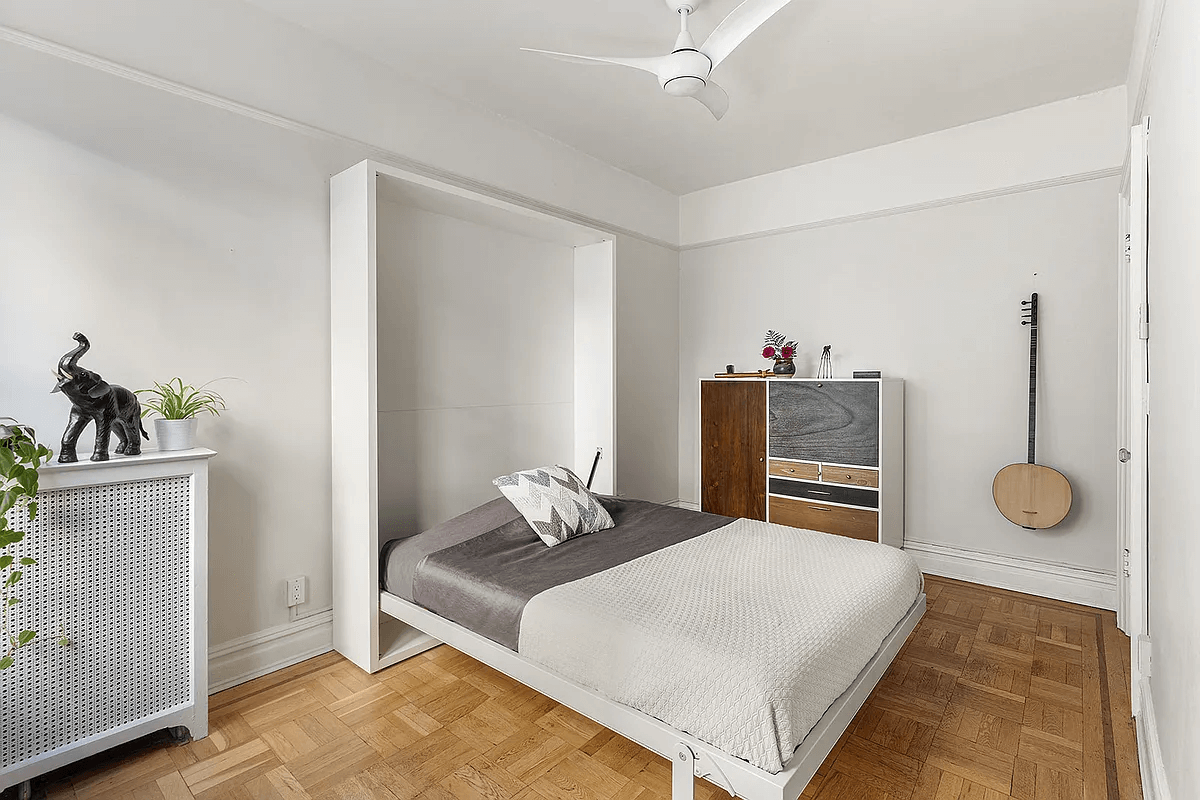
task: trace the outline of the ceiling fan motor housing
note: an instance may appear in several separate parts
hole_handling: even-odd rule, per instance
[[[693,96],[704,87],[711,68],[711,61],[705,54],[693,49],[676,50],[669,56],[658,72],[658,78],[663,89],[669,94],[675,96]]]

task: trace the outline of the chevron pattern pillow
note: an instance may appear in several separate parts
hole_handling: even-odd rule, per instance
[[[546,545],[552,547],[574,537],[614,527],[614,523],[609,513],[571,470],[558,465],[517,472],[496,478],[493,482],[522,515]]]

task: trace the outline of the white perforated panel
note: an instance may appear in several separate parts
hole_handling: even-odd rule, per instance
[[[36,522],[16,525],[29,532],[18,553],[38,559],[20,585],[19,623],[39,631],[37,643],[21,650],[17,665],[0,673],[0,770],[65,745],[157,714],[191,700],[190,609],[190,535],[191,499],[190,477],[182,476],[44,492],[39,497],[40,511]],[[61,628],[73,642],[65,648],[56,644]]]

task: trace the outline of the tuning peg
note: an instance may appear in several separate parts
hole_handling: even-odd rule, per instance
[[[1021,303],[1024,307],[1025,306],[1031,305],[1031,301],[1027,300],[1022,300]]]
[[[1024,320],[1020,323],[1023,325],[1029,325],[1031,324],[1031,320]]]

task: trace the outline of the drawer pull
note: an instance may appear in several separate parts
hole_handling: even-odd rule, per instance
[[[809,508],[813,510],[824,512],[828,512],[830,509],[825,507],[817,506],[811,506],[810,504]]]
[[[828,495],[831,493],[830,492],[814,490],[810,490],[811,495],[812,494]]]

